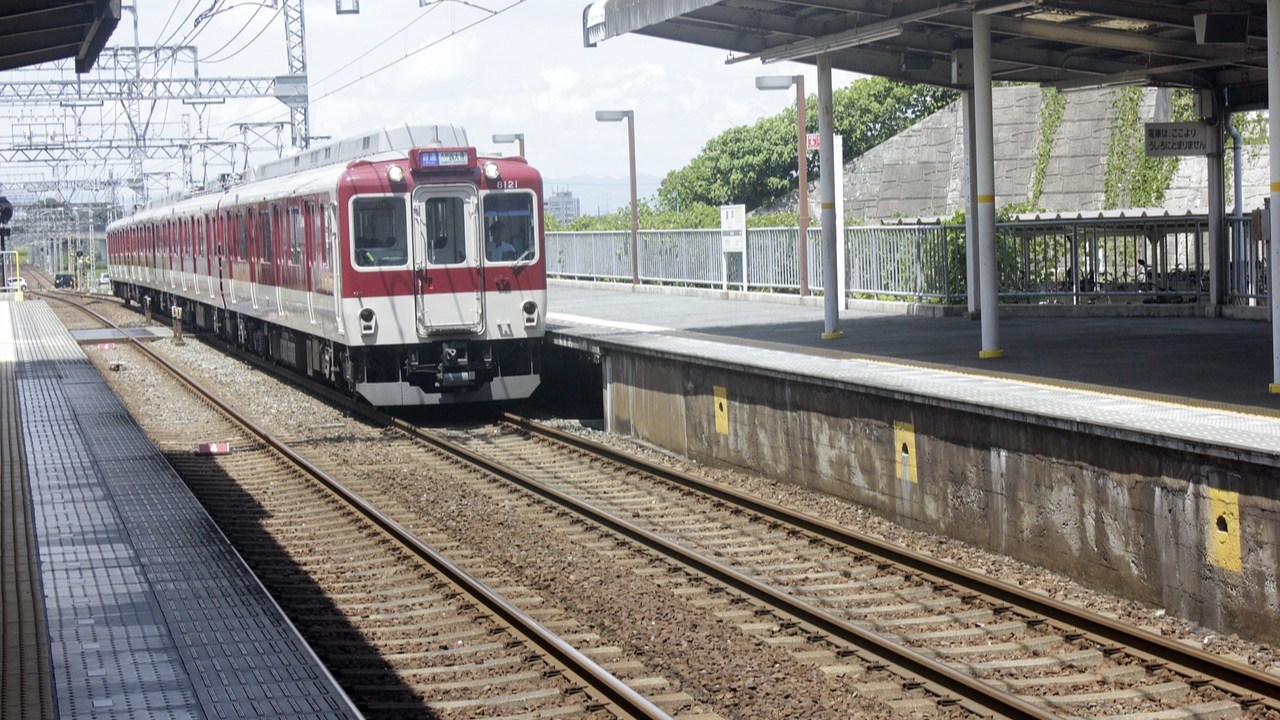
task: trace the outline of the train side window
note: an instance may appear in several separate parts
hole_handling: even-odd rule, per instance
[[[304,218],[301,208],[295,207],[289,207],[288,214],[289,262],[294,265],[302,266],[303,262],[304,248],[304,235],[305,231]]]
[[[353,246],[356,266],[373,267],[403,266],[407,264],[408,256],[407,227],[404,199],[399,197],[380,197],[376,198],[361,198],[354,200],[352,205],[353,233]]]
[[[259,236],[261,252],[261,261],[269,263],[274,261],[274,242],[272,217],[276,214],[273,207],[271,212],[258,212],[259,224]]]
[[[419,232],[425,233],[428,263],[435,265],[447,265],[467,262],[466,225],[466,204],[464,199],[459,197],[431,197],[420,203],[418,209]]]
[[[237,212],[234,228],[236,235],[237,260],[245,260],[249,259],[248,246],[248,223],[245,212]]]

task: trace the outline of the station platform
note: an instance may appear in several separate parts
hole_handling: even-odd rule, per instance
[[[896,315],[845,310],[840,313],[841,338],[825,341],[822,306],[709,296],[684,289],[554,283],[549,288],[547,350],[541,391],[549,398],[581,392],[585,378],[599,376],[603,429],[665,450],[703,466],[734,469],[841,498],[910,529],[947,537],[1066,575],[1082,585],[1149,604],[1216,630],[1280,644],[1280,570],[1274,561],[1280,494],[1280,400],[1270,393],[1270,324],[1255,321],[1183,317],[1001,317],[1002,359],[980,359],[981,324],[965,317]]]
[[[21,302],[0,301],[0,464],[4,634],[0,716],[9,717],[112,718],[355,718],[361,715],[111,390],[45,302]]]
[[[922,394],[940,401],[972,402],[994,410],[1016,410],[1191,441],[1214,443],[1273,454],[1280,465],[1280,396],[1270,394],[1271,352],[1270,324],[1256,321],[1177,317],[1005,317],[999,323],[1005,358],[979,359],[981,323],[964,317],[927,317],[842,310],[838,323],[845,337],[823,341],[823,307],[816,305],[723,299],[656,289],[633,291],[628,284],[584,286],[553,281],[548,298],[551,341],[572,344],[574,338],[718,358],[767,371]]]

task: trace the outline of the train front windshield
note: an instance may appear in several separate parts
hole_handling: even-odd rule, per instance
[[[528,262],[537,257],[537,233],[534,194],[525,192],[510,193],[492,193],[485,196],[483,202],[485,237],[485,259],[490,262]]]
[[[397,197],[357,198],[353,203],[353,224],[354,238],[353,247],[356,265],[360,267],[370,267],[403,266],[408,260],[407,240],[408,236],[404,199]]]

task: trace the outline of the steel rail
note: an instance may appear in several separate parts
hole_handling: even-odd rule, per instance
[[[135,338],[124,333],[130,342],[164,369],[238,424],[312,477],[392,538],[466,592],[470,597],[510,626],[546,655],[612,704],[617,713],[627,717],[651,720],[673,720],[665,712],[500,595],[474,578],[439,552],[424,543],[402,526],[331,476],[299,455],[288,446],[226,403],[196,380]],[[66,298],[48,295],[77,308],[116,330],[121,329],[103,316]]]
[[[691,552],[646,530],[541,483],[504,465],[469,450],[436,434],[371,407],[354,402],[351,397],[290,373],[284,373],[268,362],[219,341],[221,345],[257,367],[299,387],[304,387],[380,425],[395,428],[465,462],[489,472],[678,562],[696,570],[859,649],[858,656],[870,665],[884,668],[904,678],[924,680],[923,686],[945,702],[950,700],[978,715],[1024,720],[1056,720],[1059,716],[927,657],[746,576],[722,564]],[[508,419],[519,418],[506,413]]]
[[[1101,645],[1112,646],[1139,657],[1149,668],[1158,663],[1184,676],[1193,684],[1208,684],[1236,696],[1243,706],[1260,705],[1280,711],[1280,678],[1099,615],[1084,612],[1072,606],[868,536],[853,532],[843,527],[652,462],[511,413],[503,413],[504,420],[525,431],[550,438],[647,474],[651,474],[692,491],[750,510],[774,520],[813,533],[831,541],[886,560],[941,583],[949,584],[988,599],[997,606],[1005,606],[1043,617],[1058,627],[1078,632]]]
[[[692,552],[645,529],[541,483],[509,467],[401,420],[393,420],[392,424],[439,449],[580,515],[593,522],[714,579],[779,611],[860,649],[859,657],[870,664],[889,668],[901,676],[924,680],[924,685],[944,702],[951,700],[978,714],[1023,720],[1052,720],[1060,717],[1018,697],[1000,690],[840,618],[822,609],[779,591],[718,562]]]
[[[646,460],[508,412],[501,415],[505,421],[528,432],[539,434],[716,499],[734,504],[856,550],[873,555],[941,583],[950,584],[989,601],[999,609],[1017,610],[1046,619],[1050,624],[1090,640],[1109,650],[1120,650],[1142,661],[1149,668],[1164,667],[1197,685],[1210,685],[1232,695],[1245,707],[1257,705],[1280,711],[1280,679],[1248,666],[1207,653],[1121,623],[1018,588],[868,536],[857,534],[837,525]],[[370,407],[353,403],[350,397],[291,374],[283,374],[275,366],[239,351],[244,358],[288,381],[326,396],[372,421],[397,428],[485,468],[557,503],[559,496],[624,526],[629,524],[522,475],[411,424]],[[920,656],[924,661],[954,673],[949,667]],[[891,663],[920,675],[907,664]],[[895,647],[899,646],[876,635],[877,640]],[[1058,717],[1054,715],[1033,715],[1029,717]],[[638,534],[648,532],[636,527]]]

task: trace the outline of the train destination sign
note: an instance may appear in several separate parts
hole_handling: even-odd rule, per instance
[[[1210,129],[1204,122],[1175,122],[1173,123],[1145,123],[1145,155],[1150,156],[1204,156],[1208,154],[1210,145]]]
[[[463,168],[473,166],[475,161],[474,148],[446,148],[444,149],[416,149],[411,156],[413,166],[417,169]]]

